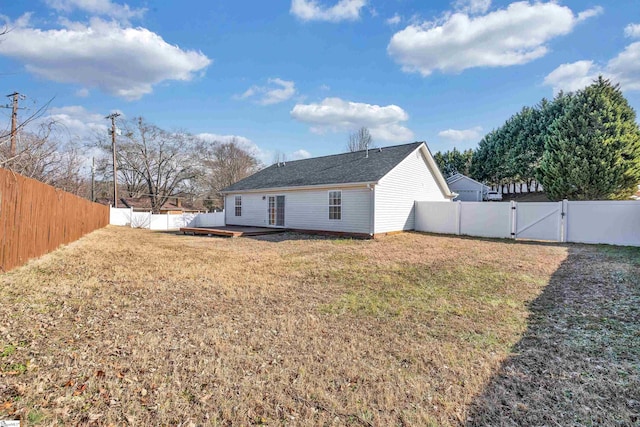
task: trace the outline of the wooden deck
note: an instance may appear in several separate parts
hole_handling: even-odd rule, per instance
[[[221,227],[202,228],[198,227],[188,227],[180,228],[180,231],[184,234],[218,236],[230,237],[255,236],[271,234],[277,233],[281,233],[288,230],[281,228],[249,227],[245,226],[223,226]]]

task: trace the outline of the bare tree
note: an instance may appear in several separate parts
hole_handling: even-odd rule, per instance
[[[184,183],[197,177],[199,172],[192,155],[196,139],[187,133],[166,131],[145,121],[141,116],[123,124],[124,131],[116,146],[118,167],[118,181],[124,179],[127,192],[130,196],[143,195],[149,198],[152,211],[157,213],[165,203],[173,196],[180,192]],[[105,153],[101,163],[103,173],[106,179],[111,165],[108,159],[111,152],[111,144],[104,139],[98,143]]]
[[[12,157],[7,144],[0,146],[0,166],[27,177],[37,180],[80,196],[86,197],[88,193],[87,179],[82,174],[82,170],[84,159],[79,148],[73,143],[62,144],[55,135],[57,124],[51,121],[41,124],[37,132],[20,131],[17,136],[17,152]]]
[[[202,176],[206,190],[206,195],[209,200],[207,204],[209,208],[218,207],[223,207],[221,190],[250,175],[257,171],[261,165],[254,154],[242,148],[235,138],[230,141],[225,143],[216,141],[212,142],[200,141],[198,152],[203,172]]]
[[[374,147],[372,138],[369,130],[365,127],[361,127],[359,130],[349,135],[347,146],[347,151],[352,152],[359,151]]]
[[[272,161],[272,164],[277,164],[281,163],[286,162],[286,154],[279,150],[276,150],[274,153]]]

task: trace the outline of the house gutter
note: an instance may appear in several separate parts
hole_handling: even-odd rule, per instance
[[[314,190],[326,188],[340,188],[363,187],[377,184],[377,181],[372,181],[370,182],[348,183],[324,184],[301,186],[275,187],[251,189],[239,190],[225,190],[219,192],[222,194],[256,193],[291,191],[302,190]]]

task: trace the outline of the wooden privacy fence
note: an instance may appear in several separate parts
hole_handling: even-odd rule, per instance
[[[109,207],[94,203],[64,191],[0,168],[0,272],[4,272],[26,263],[29,259],[37,257],[56,249],[61,245],[69,243],[96,229],[104,227],[109,224]]]

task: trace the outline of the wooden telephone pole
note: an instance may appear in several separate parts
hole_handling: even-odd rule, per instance
[[[17,149],[17,145],[16,141],[17,137],[17,129],[18,125],[17,120],[17,113],[19,108],[18,103],[20,99],[25,99],[24,95],[17,92],[12,93],[6,96],[13,99],[11,105],[2,106],[2,108],[12,108],[11,121],[10,146],[10,152],[9,157],[12,158],[16,156]]]
[[[112,143],[113,165],[113,187],[114,207],[116,208],[118,207],[117,180],[117,174],[116,151],[116,133],[117,129],[115,119],[121,115],[118,113],[112,113],[104,118],[111,120],[111,128],[110,132],[112,137]]]
[[[15,157],[16,153],[16,138],[17,120],[17,116],[19,93],[15,92],[12,94],[8,95],[8,97],[12,97],[12,105],[11,128],[11,140],[10,153],[10,157]]]

